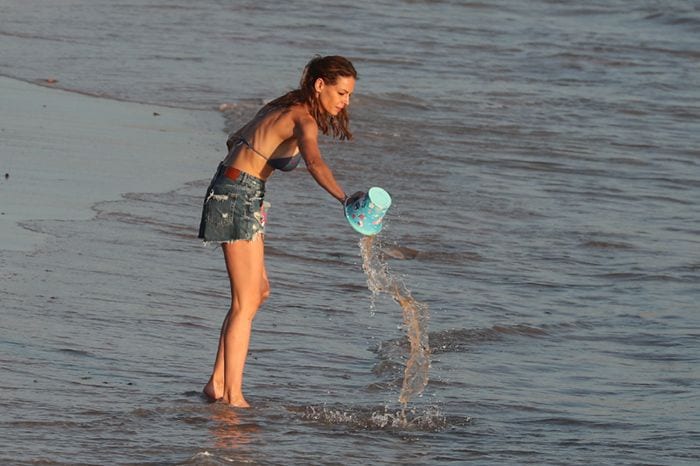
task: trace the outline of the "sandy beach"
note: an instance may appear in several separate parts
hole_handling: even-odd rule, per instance
[[[223,157],[225,135],[211,128],[223,127],[221,116],[215,111],[193,111],[97,98],[0,77],[0,179],[0,248],[7,250],[30,250],[42,241],[42,236],[21,227],[23,221],[41,219],[75,220],[89,218],[95,214],[90,209],[96,202],[114,199],[127,192],[161,192],[178,187],[184,182],[208,177],[216,159]]]

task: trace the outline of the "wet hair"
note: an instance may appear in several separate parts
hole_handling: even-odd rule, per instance
[[[300,103],[305,103],[309,104],[310,111],[319,128],[324,135],[331,133],[333,137],[341,140],[353,138],[349,129],[349,118],[346,107],[335,117],[324,111],[318,98],[314,85],[319,77],[327,84],[335,85],[340,77],[351,77],[357,80],[358,76],[355,69],[349,60],[341,56],[316,56],[308,62],[303,71],[298,89],[292,91],[274,100],[266,105],[266,109],[273,107],[286,107]]]

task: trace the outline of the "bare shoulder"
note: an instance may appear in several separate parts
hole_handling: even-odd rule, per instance
[[[304,105],[295,105],[290,108],[290,116],[294,124],[295,131],[302,134],[315,136],[318,132],[318,126],[315,120],[308,111]]]
[[[300,121],[307,118],[311,118],[311,116],[306,108],[303,104],[296,104],[289,107],[288,110],[291,117],[297,121]]]

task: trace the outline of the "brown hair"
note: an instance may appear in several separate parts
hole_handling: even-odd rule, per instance
[[[324,136],[331,132],[333,137],[341,140],[351,139],[352,135],[348,128],[349,119],[346,107],[335,117],[327,113],[322,109],[315,90],[315,83],[319,77],[327,84],[335,85],[339,77],[352,77],[357,80],[358,76],[355,69],[349,60],[341,56],[316,56],[306,64],[301,77],[299,88],[280,97],[267,104],[264,108],[277,107],[287,107],[299,103],[308,103],[312,115]]]

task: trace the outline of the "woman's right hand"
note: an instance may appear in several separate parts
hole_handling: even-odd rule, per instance
[[[356,192],[350,196],[345,198],[344,203],[343,201],[344,206],[348,205],[356,201],[362,197],[366,193],[362,191],[358,191]]]

